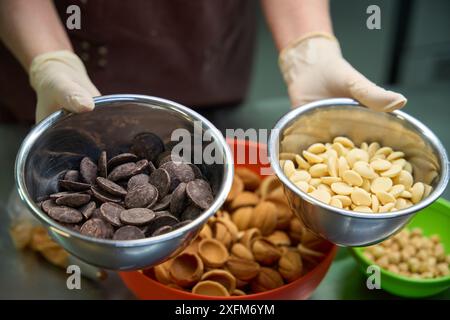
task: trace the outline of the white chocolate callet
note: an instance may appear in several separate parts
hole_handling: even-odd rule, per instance
[[[388,192],[396,198],[397,198],[401,195],[404,190],[405,192],[405,186],[401,184],[397,184],[393,186]]]
[[[368,146],[367,142],[362,142],[360,146],[360,150],[361,149],[367,152],[368,150]]]
[[[360,187],[366,191],[369,192],[371,192],[371,183],[369,179],[365,179],[364,177],[363,182],[363,183]]]
[[[321,163],[323,162],[323,158],[313,153],[309,152],[305,150],[302,153],[303,157],[308,161],[308,163],[312,165],[313,164]]]
[[[351,198],[347,196],[341,195],[335,195],[331,197],[333,198],[331,199],[336,199],[340,201],[342,203],[343,207],[347,207],[351,205],[352,203]]]
[[[309,195],[322,202],[329,204],[331,197],[329,193],[323,190],[317,189],[309,193]]]
[[[409,199],[413,196],[412,195],[410,191],[404,190],[406,191],[403,191],[400,195],[400,197],[404,198]]]
[[[428,185],[429,184],[424,184],[424,193],[422,198],[426,198],[432,191],[433,190],[432,186]]]
[[[379,211],[377,212],[381,213],[385,213],[388,212],[393,208],[395,207],[395,203],[393,202],[389,203],[386,203],[388,204],[379,207]]]
[[[370,161],[375,161],[373,160],[381,159],[385,160],[386,158],[387,157],[383,154],[375,154],[375,155],[371,157]]]
[[[328,149],[325,153],[327,156],[327,158],[333,157],[337,159],[339,156],[337,152],[333,149]]]
[[[381,172],[381,174],[380,175],[384,177],[389,177],[391,178],[396,176],[399,175],[402,170],[402,166],[401,166],[397,164],[393,164],[388,170]]]
[[[375,154],[378,149],[380,149],[380,144],[377,142],[372,142],[369,146],[367,152],[368,150],[369,157],[372,158]]]
[[[384,205],[385,205],[389,203],[395,203],[396,199],[394,196],[389,193],[385,191],[380,191],[376,193],[376,195],[380,202]]]
[[[309,170],[311,177],[316,178],[322,177],[327,175],[328,173],[328,166],[325,164],[321,163],[317,163],[317,164],[312,165]]]
[[[344,171],[349,170],[350,168],[347,161],[345,157],[341,156],[338,160],[338,176],[342,177]]]
[[[411,188],[413,184],[413,179],[412,174],[405,170],[402,170],[399,174],[399,175],[395,177],[394,181],[396,184],[400,184],[404,185],[407,190]]]
[[[317,154],[318,156],[322,158],[325,163],[326,161],[327,160],[329,155],[325,152]]]
[[[339,195],[344,195],[346,196],[351,194],[353,190],[353,188],[347,184],[342,182],[338,182],[331,184],[331,187],[332,191]]]
[[[295,155],[295,160],[299,168],[302,169],[308,170],[309,169],[311,165],[301,156],[299,155]]]
[[[353,166],[353,170],[355,171],[363,177],[369,179],[374,179],[378,176],[376,173],[369,165],[366,161],[356,161]]]
[[[350,185],[357,186],[361,186],[363,183],[363,179],[360,174],[353,170],[347,170],[343,172],[342,178],[344,181]]]
[[[371,195],[363,189],[357,187],[355,188],[354,188],[351,194],[351,198],[353,203],[358,206],[370,206],[372,201],[371,199]]]
[[[337,152],[338,156],[345,156],[347,154],[348,150],[348,149],[344,147],[341,143],[333,143],[332,148],[334,150]]]
[[[355,206],[353,209],[353,211],[358,212],[368,213],[372,213],[373,212],[371,208],[368,206]]]
[[[371,193],[372,202],[371,207],[373,212],[378,212],[379,208],[379,201],[376,195],[372,194]]]
[[[294,163],[290,160],[286,160],[283,167],[283,170],[285,174],[288,178],[295,173],[296,170],[295,167]]]
[[[404,170],[410,173],[411,175],[413,172],[413,168],[410,162],[407,161],[403,168],[403,170]]]
[[[410,200],[406,199],[406,206],[407,204],[406,208],[410,207],[414,205]]]
[[[367,163],[369,161],[369,157],[368,152],[358,148],[354,148],[347,153],[345,157],[350,167],[353,167],[354,163],[358,162],[359,161],[363,161]]]
[[[412,196],[411,198],[411,202],[415,204],[419,202],[423,197],[425,191],[425,187],[423,183],[419,182],[417,182],[412,186],[411,191]]]
[[[395,203],[395,207],[396,209],[401,210],[407,208],[407,204],[406,199],[402,198],[398,198]]]
[[[318,190],[322,190],[328,192],[332,197],[334,194],[334,193],[328,185],[320,183],[317,187]]]
[[[376,151],[375,154],[375,155],[379,154],[383,154],[383,155],[387,156],[393,152],[393,149],[390,147],[382,147]]]
[[[293,183],[302,191],[306,193],[310,191],[309,190],[310,185],[305,181],[298,181]]]
[[[345,147],[350,148],[354,148],[354,144],[353,141],[346,137],[342,136],[338,136],[334,138],[333,143],[340,143]]]
[[[387,160],[392,161],[400,158],[404,158],[405,156],[405,154],[403,152],[399,151],[395,151],[391,153],[387,156]]]
[[[330,185],[333,183],[342,181],[343,180],[339,177],[329,176],[324,176],[326,177],[321,177],[321,182],[325,184]]]
[[[315,188],[320,184],[321,184],[321,179],[319,178],[312,178],[309,182],[309,184]]]
[[[392,166],[391,162],[383,159],[376,159],[372,161],[371,160],[370,167],[373,169],[377,171],[383,171],[387,170]]]
[[[304,170],[297,170],[288,178],[293,182],[304,181],[308,182],[311,178],[311,176],[308,171]]]
[[[339,172],[338,171],[338,161],[337,157],[331,156],[326,160],[326,163],[328,167],[328,171],[329,175],[333,177],[337,177]]]
[[[314,154],[318,154],[322,153],[326,151],[326,148],[324,144],[322,143],[315,143],[308,147],[307,151]]]
[[[330,205],[331,205],[338,208],[342,209],[343,208],[343,204],[342,203],[338,198],[334,198],[332,197],[330,201]]]
[[[407,162],[405,159],[401,158],[399,159],[397,159],[392,161],[392,165],[397,165],[399,166],[403,169]]]

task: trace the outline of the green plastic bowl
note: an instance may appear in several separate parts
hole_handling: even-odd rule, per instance
[[[403,297],[416,298],[431,296],[442,292],[450,287],[450,275],[443,277],[432,279],[415,279],[396,274],[381,268],[381,287],[389,293]],[[435,234],[439,235],[444,246],[447,256],[450,251],[450,202],[441,198],[428,207],[421,211],[411,220],[407,226],[410,229],[417,227],[422,228],[424,235],[429,236]],[[367,275],[366,271],[368,266],[374,263],[368,259],[363,255],[364,247],[350,248],[353,255],[359,264],[364,274]]]

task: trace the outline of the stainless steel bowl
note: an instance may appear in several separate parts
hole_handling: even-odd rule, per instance
[[[106,269],[125,270],[139,269],[157,264],[183,250],[196,235],[207,220],[211,216],[221,207],[231,187],[233,176],[232,156],[223,136],[210,122],[197,113],[186,107],[171,101],[154,97],[138,95],[111,95],[95,98],[95,108],[92,112],[80,114],[70,114],[60,111],[53,114],[38,124],[28,135],[23,142],[16,159],[15,176],[19,194],[30,210],[49,230],[50,235],[70,253],[89,263]],[[149,131],[156,133],[166,142],[170,140],[173,129],[186,128],[190,133],[194,132],[194,121],[201,121],[200,133],[209,131],[211,138],[202,148],[214,144],[221,162],[203,166],[206,175],[209,179],[216,196],[213,205],[193,222],[169,233],[145,239],[125,241],[104,240],[85,236],[62,226],[50,218],[36,205],[35,199],[57,190],[57,175],[71,167],[77,167],[81,158],[86,155],[96,159],[101,150],[107,150],[108,154],[114,154],[127,149],[132,137],[140,132]],[[204,152],[201,148],[193,152]]]
[[[280,119],[272,131],[268,149],[272,168],[283,183],[291,208],[310,230],[332,242],[344,246],[363,246],[380,242],[398,231],[420,210],[434,202],[444,191],[449,179],[449,170],[447,153],[438,138],[423,124],[414,118],[403,112],[379,113],[361,106],[356,101],[346,98],[338,98],[314,102],[293,110]],[[403,151],[413,166],[415,181],[420,181],[433,185],[433,190],[430,195],[412,207],[394,212],[373,214],[359,213],[334,207],[319,201],[298,189],[284,174],[279,164],[279,155],[284,156],[289,153],[299,153],[315,142],[328,142],[338,135],[347,136],[356,143],[377,141],[381,144]]]

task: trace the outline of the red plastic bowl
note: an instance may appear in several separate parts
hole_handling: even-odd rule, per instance
[[[316,267],[300,278],[290,283],[276,289],[260,293],[242,296],[222,297],[214,297],[194,294],[169,287],[154,280],[140,271],[124,272],[119,273],[126,286],[140,299],[162,300],[166,299],[177,300],[207,299],[211,300],[225,300],[223,299],[238,300],[257,299],[261,300],[268,299],[272,300],[277,299],[295,300],[296,299],[307,299],[317,287],[325,276],[335,256],[337,250],[336,246],[324,240],[321,246],[325,255],[323,259]],[[247,141],[231,140],[227,140],[234,155],[235,167],[247,167],[260,175],[260,168],[269,168],[266,145],[256,143]],[[237,158],[237,148],[244,148],[240,150],[245,150],[245,157]],[[252,151],[252,156],[257,155],[257,158],[249,156]]]

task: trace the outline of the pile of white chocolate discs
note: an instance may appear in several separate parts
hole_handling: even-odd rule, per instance
[[[285,159],[280,160],[280,165],[286,175],[300,190],[325,203],[335,207],[358,212],[371,213],[382,213],[395,211],[407,208],[417,203],[429,195],[432,190],[431,186],[422,182],[415,182],[413,175],[413,166],[406,160],[404,152],[394,150],[390,147],[382,146],[376,142],[368,143],[363,141],[359,147],[347,137],[340,136],[333,138],[333,143],[314,143],[300,154],[296,154],[293,160]]]

